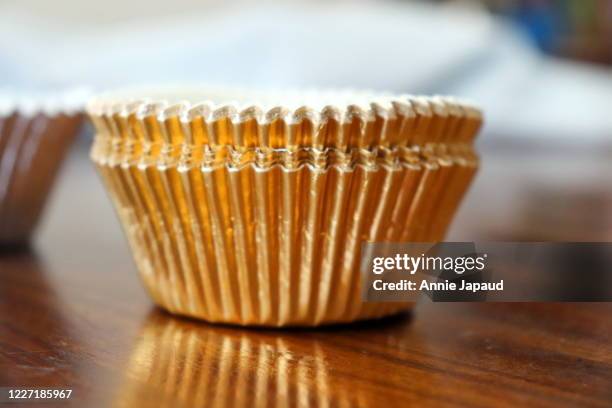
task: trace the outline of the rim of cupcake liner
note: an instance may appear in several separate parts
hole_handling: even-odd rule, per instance
[[[417,102],[431,102],[438,113],[444,114],[444,102],[463,106],[476,113],[481,112],[471,102],[450,96],[426,96],[406,94],[398,94],[368,90],[334,88],[328,89],[263,89],[216,85],[193,84],[174,86],[143,86],[107,91],[91,98],[87,104],[87,110],[92,114],[100,115],[111,113],[120,113],[161,114],[172,116],[180,114],[201,114],[202,110],[208,115],[217,115],[236,114],[249,118],[262,115],[274,117],[282,112],[319,112],[340,110],[352,107],[353,113],[393,114],[397,108],[406,113],[414,109],[421,113],[427,113],[427,104],[419,103],[411,107],[406,105],[407,100],[413,100]],[[453,106],[447,106],[452,110]]]
[[[395,96],[352,91],[338,91],[294,93],[289,99],[297,101],[311,101],[310,105],[296,102],[284,104],[243,102],[232,100],[236,95],[248,95],[265,100],[266,92],[254,93],[233,89],[226,91],[221,88],[195,88],[198,95],[220,94],[218,101],[203,100],[193,97],[189,100],[174,100],[161,97],[173,91],[159,91],[156,97],[134,98],[127,92],[111,92],[93,99],[86,106],[99,133],[135,138],[160,139],[168,143],[182,143],[220,145],[228,144],[238,147],[266,146],[271,147],[288,147],[313,146],[342,148],[405,145],[422,145],[432,142],[471,143],[482,124],[482,112],[472,104],[452,97],[399,95]],[[341,104],[329,104],[335,94],[342,100]],[[278,99],[267,99],[282,102],[284,93],[276,93]],[[246,141],[245,132],[257,135]],[[228,99],[223,99],[224,92],[229,93]],[[175,91],[179,98],[184,95]],[[139,95],[150,95],[143,91]]]
[[[0,118],[5,118],[15,115],[19,115],[25,117],[33,117],[42,115],[51,118],[59,116],[67,116],[71,117],[84,113],[86,103],[91,93],[87,88],[80,87],[54,91],[43,92],[39,91],[35,92],[22,91],[7,89],[0,89]]]

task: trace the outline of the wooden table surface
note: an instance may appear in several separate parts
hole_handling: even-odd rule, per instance
[[[47,212],[46,219],[31,250],[0,253],[0,386],[73,388],[72,406],[186,406],[310,406],[339,407],[422,406],[612,406],[612,304],[462,303],[419,303],[412,314],[379,321],[318,330],[259,330],[217,326],[170,316],[154,307],[142,289],[124,239],[101,184],[87,161],[84,149],[76,147],[66,165]],[[512,157],[500,157],[488,160],[458,217],[449,237],[459,240],[523,237],[534,235],[530,212],[511,200],[525,200],[534,185],[551,182],[524,176],[525,164],[508,172]],[[601,239],[609,229],[598,224],[590,230],[576,229],[576,238]],[[555,233],[556,229],[537,225],[537,237]],[[600,174],[589,159],[590,167],[576,163],[575,168]],[[538,157],[530,168],[546,167]],[[551,178],[565,177],[554,171]]]

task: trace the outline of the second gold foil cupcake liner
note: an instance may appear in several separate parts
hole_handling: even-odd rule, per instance
[[[68,113],[60,112],[51,114],[43,112],[27,113],[17,110],[5,116],[0,115],[0,245],[24,244],[29,241],[41,217],[49,192],[52,187],[63,159],[77,134],[84,116],[80,113]]]

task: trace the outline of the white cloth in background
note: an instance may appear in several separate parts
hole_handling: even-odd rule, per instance
[[[454,94],[475,100],[486,111],[486,130],[491,135],[514,138],[540,138],[544,140],[586,143],[609,141],[612,136],[612,74],[609,70],[546,59],[535,52],[513,31],[480,10],[412,3],[361,2],[357,3],[298,2],[284,5],[268,3],[216,8],[167,17],[124,20],[120,23],[88,24],[63,24],[30,14],[13,6],[3,13],[0,5],[0,85],[16,88],[47,88],[86,86],[98,89],[142,83],[198,82],[281,87],[338,87],[371,88],[396,92]]]

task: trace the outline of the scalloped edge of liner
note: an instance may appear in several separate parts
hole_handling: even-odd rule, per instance
[[[292,107],[278,104],[267,106],[265,104],[237,103],[228,98],[228,102],[218,103],[204,99],[199,102],[184,101],[172,103],[163,98],[155,99],[122,96],[111,92],[90,99],[85,110],[93,117],[106,117],[118,115],[124,117],[134,115],[140,119],[154,116],[162,122],[170,118],[178,117],[184,124],[201,117],[208,122],[227,119],[236,124],[252,120],[265,125],[281,118],[289,124],[298,123],[307,118],[317,124],[333,118],[342,123],[350,122],[356,117],[364,121],[374,121],[376,117],[391,118],[401,115],[411,117],[419,115],[430,116],[434,114],[444,117],[451,115],[466,116],[482,121],[483,115],[481,109],[469,101],[449,96],[418,96],[406,94],[398,95],[386,95],[368,94],[366,103],[362,100],[340,105],[324,104],[320,107],[315,107],[305,104]],[[366,92],[354,93],[363,99]],[[206,89],[195,90],[205,94]],[[232,88],[231,92],[239,92]],[[245,90],[245,95],[250,91]],[[328,91],[328,95],[334,91]]]

